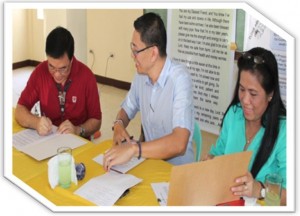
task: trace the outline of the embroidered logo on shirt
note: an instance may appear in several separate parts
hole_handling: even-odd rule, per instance
[[[77,96],[72,96],[72,102],[75,103],[76,103],[77,99]]]

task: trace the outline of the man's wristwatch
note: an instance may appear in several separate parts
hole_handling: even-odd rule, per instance
[[[266,194],[266,190],[264,185],[261,181],[257,181],[260,183],[261,187],[259,200],[260,200],[264,199]]]
[[[85,128],[82,126],[80,126],[80,136],[83,137],[85,136]]]
[[[113,121],[112,131],[114,131],[114,125],[117,123],[124,125],[122,120],[120,119],[116,119],[118,120]]]

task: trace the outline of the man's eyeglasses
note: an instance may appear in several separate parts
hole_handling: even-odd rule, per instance
[[[63,74],[67,73],[67,72],[69,68],[72,63],[72,60],[74,59],[72,59],[69,64],[69,65],[59,68],[56,68],[51,65],[48,64],[48,68],[51,73],[59,72],[59,73],[63,75]]]
[[[157,46],[155,45],[151,45],[146,47],[139,50],[134,50],[134,44],[132,43],[130,43],[130,47],[133,55],[136,57],[139,53],[144,51],[152,47]]]
[[[244,52],[242,55],[244,59],[250,60],[253,59],[253,62],[256,64],[261,64],[265,63],[265,59],[264,61],[263,57],[259,56],[254,56],[250,53],[248,52]]]

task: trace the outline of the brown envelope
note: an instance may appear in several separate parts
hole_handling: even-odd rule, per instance
[[[233,195],[230,189],[233,186],[238,184],[234,182],[234,179],[247,173],[248,167],[252,152],[248,151],[246,152],[236,153],[228,155],[218,156],[211,160],[204,161],[183,165],[173,167],[171,173],[167,206],[210,206],[239,199],[239,197]]]

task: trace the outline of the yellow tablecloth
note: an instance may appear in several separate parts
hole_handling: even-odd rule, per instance
[[[31,179],[44,172],[47,171],[47,164],[48,160],[38,161],[23,153],[14,148],[13,149],[13,174],[25,182],[26,182],[30,179]],[[78,148],[73,151],[73,156],[75,156],[88,149],[89,148],[94,146],[95,145],[87,140],[87,144],[84,145]],[[13,133],[16,133],[24,129],[17,123],[14,117],[14,109],[13,112]]]
[[[48,168],[47,163],[49,159],[41,161],[37,161],[29,156],[13,148],[13,174],[31,187],[57,206],[83,206],[94,205],[94,204],[72,193],[82,185],[92,178],[101,175],[105,173],[103,167],[94,161],[93,158],[102,153],[112,145],[112,140],[108,140],[98,144],[94,144],[89,141],[84,145],[72,151],[76,163],[84,162],[86,169],[86,173],[85,177],[82,181],[78,181],[78,185],[73,184],[69,189],[63,189],[58,186],[54,189],[51,189],[48,180]],[[128,172],[128,173],[144,180],[143,181],[130,189],[130,191],[127,195],[116,202],[115,205],[120,206],[155,206],[159,205],[150,183],[157,182],[162,182],[169,181],[172,165],[162,160],[156,160],[148,159]],[[13,119],[13,132],[15,133],[23,129]]]
[[[53,191],[48,183],[47,170],[25,182],[30,186],[56,205],[70,206],[95,205],[72,193],[82,185],[92,178],[104,174],[105,172],[102,166],[95,162],[93,158],[102,153],[111,146],[112,142],[113,141],[109,140],[99,144],[96,144],[92,147],[87,149],[81,153],[74,157],[76,162],[83,162],[86,167],[86,176],[82,181],[78,181],[78,185],[73,184],[69,189],[63,189],[57,186]],[[127,206],[153,206],[158,205],[155,195],[151,187],[151,182],[160,182],[169,180],[172,165],[161,160],[152,160],[148,159],[141,164],[129,171],[128,173],[144,180],[137,185],[131,188],[129,193],[114,205]]]

